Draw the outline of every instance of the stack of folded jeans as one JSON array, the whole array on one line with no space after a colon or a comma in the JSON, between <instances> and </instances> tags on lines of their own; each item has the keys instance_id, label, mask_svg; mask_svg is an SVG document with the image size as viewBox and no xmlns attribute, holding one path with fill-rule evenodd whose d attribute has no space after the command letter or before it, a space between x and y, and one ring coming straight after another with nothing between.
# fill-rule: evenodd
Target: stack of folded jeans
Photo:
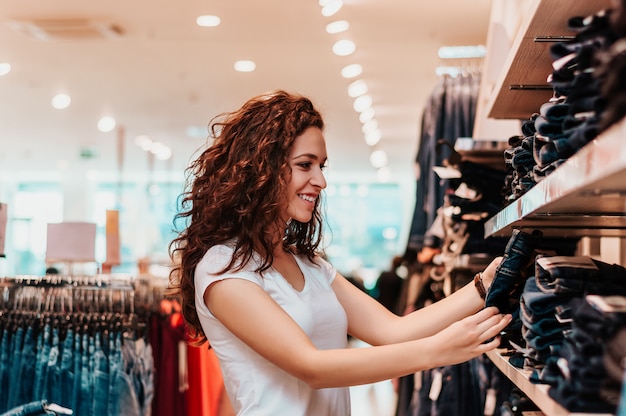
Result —
<instances>
[{"instance_id":1,"label":"stack of folded jeans","mask_svg":"<svg viewBox=\"0 0 626 416\"><path fill-rule=\"evenodd\" d=\"M601 88L601 92L606 101L605 106L605 110L601 116L600 129L604 130L621 119L626 115L626 10L624 10L624 1L616 2L616 7L609 17L609 24L612 30L618 38L604 53L600 54L599 58L598 73L602 75L605 79Z\"/></svg>"},{"instance_id":2,"label":"stack of folded jeans","mask_svg":"<svg viewBox=\"0 0 626 416\"><path fill-rule=\"evenodd\" d=\"M534 126L535 120L540 114L533 114L530 119L522 124L522 135L509 137L508 143L510 147L504 151L505 171L507 175L505 179L504 188L502 189L505 199L505 205L519 198L535 185L536 181L532 173L536 164L532 154L536 131Z\"/></svg>"},{"instance_id":3,"label":"stack of folded jeans","mask_svg":"<svg viewBox=\"0 0 626 416\"><path fill-rule=\"evenodd\" d=\"M550 387L547 394L571 412L598 412L615 413L619 403L620 395L620 383L613 380L608 374L605 364L604 344L609 340L615 337L617 331L626 327L626 308L619 311L604 310L598 306L597 299L604 303L612 303L615 299L619 299L619 303L626 304L626 297L620 296L611 296L605 297L589 295L583 298L575 298L570 303L573 313L573 321L571 330L567 332L565 338L558 362L558 366L561 371L562 381Z\"/></svg>"},{"instance_id":4,"label":"stack of folded jeans","mask_svg":"<svg viewBox=\"0 0 626 416\"><path fill-rule=\"evenodd\" d=\"M619 362L620 358L614 358L626 349L626 345L619 346L619 340L616 335L622 326L626 327L626 268L615 264L610 264L585 256L538 256L535 260L535 275L526 280L520 299L520 316L522 324L524 367L532 370L530 380L534 383L549 384L551 397L571 411L615 411L620 383L608 376L606 361ZM598 311L588 299L604 299L609 295L624 299L624 313L607 313ZM615 346L611 355L605 354L603 344L612 339ZM621 363L613 373L620 373ZM626 342L626 332L622 339Z\"/></svg>"},{"instance_id":5,"label":"stack of folded jeans","mask_svg":"<svg viewBox=\"0 0 626 416\"><path fill-rule=\"evenodd\" d=\"M570 310L569 303L575 295L555 293L544 293L537 286L535 277L529 277L526 282L520 301L520 315L523 326L521 331L525 344L525 366L533 369L531 378L534 382L552 384L557 380L553 373L555 361L555 357L558 357L564 338L564 333L571 328L571 319L567 319L566 315Z\"/></svg>"},{"instance_id":6,"label":"stack of folded jeans","mask_svg":"<svg viewBox=\"0 0 626 416\"><path fill-rule=\"evenodd\" d=\"M522 124L522 135L509 138L510 148L504 151L505 164L509 174L505 183L504 191L508 204L518 198L551 173L562 163L576 153L606 128L608 121L602 121L607 101L606 81L610 79L612 84L626 85L622 77L607 76L610 71L602 69L601 60L607 61L606 55L619 36L610 23L610 19L615 12L608 8L585 18L573 17L568 21L569 28L575 32L574 40L554 43L550 49L550 54L553 60L553 71L548 76L548 80L554 91L554 96L526 121ZM610 117L612 121L624 115L624 106L619 107L620 103L626 103L623 87L619 89L623 92L618 96L612 95L612 100L615 104ZM626 60L623 53L626 49L626 44L611 55L626 68Z\"/></svg>"}]
</instances>

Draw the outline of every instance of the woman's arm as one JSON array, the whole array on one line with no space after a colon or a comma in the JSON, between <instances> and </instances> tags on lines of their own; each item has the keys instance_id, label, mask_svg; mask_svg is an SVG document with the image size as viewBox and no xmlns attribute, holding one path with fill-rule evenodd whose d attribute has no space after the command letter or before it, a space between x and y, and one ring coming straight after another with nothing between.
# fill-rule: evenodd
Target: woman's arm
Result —
<instances>
[{"instance_id":1,"label":"woman's arm","mask_svg":"<svg viewBox=\"0 0 626 416\"><path fill-rule=\"evenodd\" d=\"M437 334L423 339L376 347L327 350L318 350L301 329L275 301L254 283L239 279L225 279L211 285L205 293L205 301L214 315L235 335L266 359L315 388L364 384L401 376L434 367L464 362L496 347L499 343L498 337L491 341L510 321L510 317L499 315L495 308L488 308L450 326Z\"/></svg>"},{"instance_id":2,"label":"woman's arm","mask_svg":"<svg viewBox=\"0 0 626 416\"><path fill-rule=\"evenodd\" d=\"M349 334L372 345L384 345L424 338L433 335L457 321L475 313L484 307L484 301L480 296L476 288L472 282L440 301L401 317L389 312L371 297L357 289L338 273L332 286L348 316ZM489 287L501 258L497 258L488 266L482 274L485 287Z\"/></svg>"}]
</instances>

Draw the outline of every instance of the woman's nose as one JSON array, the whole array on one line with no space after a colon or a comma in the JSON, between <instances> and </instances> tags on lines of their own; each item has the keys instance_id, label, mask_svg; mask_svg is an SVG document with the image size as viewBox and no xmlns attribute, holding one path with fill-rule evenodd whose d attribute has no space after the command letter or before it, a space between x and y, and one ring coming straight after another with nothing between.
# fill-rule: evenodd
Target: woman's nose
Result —
<instances>
[{"instance_id":1,"label":"woman's nose","mask_svg":"<svg viewBox=\"0 0 626 416\"><path fill-rule=\"evenodd\" d=\"M318 169L314 175L312 179L312 183L316 186L320 187L322 189L326 188L327 184L324 173L322 169Z\"/></svg>"}]
</instances>

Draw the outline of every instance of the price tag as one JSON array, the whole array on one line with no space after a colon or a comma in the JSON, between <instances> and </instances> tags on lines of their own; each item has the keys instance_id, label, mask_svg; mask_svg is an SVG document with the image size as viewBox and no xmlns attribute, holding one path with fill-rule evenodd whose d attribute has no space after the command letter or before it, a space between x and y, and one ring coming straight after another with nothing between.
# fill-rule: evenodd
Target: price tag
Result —
<instances>
[{"instance_id":1,"label":"price tag","mask_svg":"<svg viewBox=\"0 0 626 416\"><path fill-rule=\"evenodd\" d=\"M429 393L429 400L436 401L441 393L443 380L443 376L441 371L435 368L432 373L433 378L431 386Z\"/></svg>"},{"instance_id":2,"label":"price tag","mask_svg":"<svg viewBox=\"0 0 626 416\"><path fill-rule=\"evenodd\" d=\"M490 389L487 389L485 402L484 409L484 415L487 416L491 416L494 414L496 405L496 390L492 388L488 388Z\"/></svg>"}]
</instances>

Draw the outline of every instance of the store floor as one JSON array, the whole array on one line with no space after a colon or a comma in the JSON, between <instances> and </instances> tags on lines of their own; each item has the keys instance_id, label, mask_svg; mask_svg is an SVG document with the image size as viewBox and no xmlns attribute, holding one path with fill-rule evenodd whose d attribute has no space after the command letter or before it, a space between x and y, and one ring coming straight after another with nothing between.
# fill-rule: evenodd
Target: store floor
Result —
<instances>
[{"instance_id":1,"label":"store floor","mask_svg":"<svg viewBox=\"0 0 626 416\"><path fill-rule=\"evenodd\" d=\"M391 381L387 380L377 383L359 386L350 387L351 401L352 416L393 416L395 413L397 397ZM350 346L355 348L364 346L366 345L358 341L350 340Z\"/></svg>"}]
</instances>

